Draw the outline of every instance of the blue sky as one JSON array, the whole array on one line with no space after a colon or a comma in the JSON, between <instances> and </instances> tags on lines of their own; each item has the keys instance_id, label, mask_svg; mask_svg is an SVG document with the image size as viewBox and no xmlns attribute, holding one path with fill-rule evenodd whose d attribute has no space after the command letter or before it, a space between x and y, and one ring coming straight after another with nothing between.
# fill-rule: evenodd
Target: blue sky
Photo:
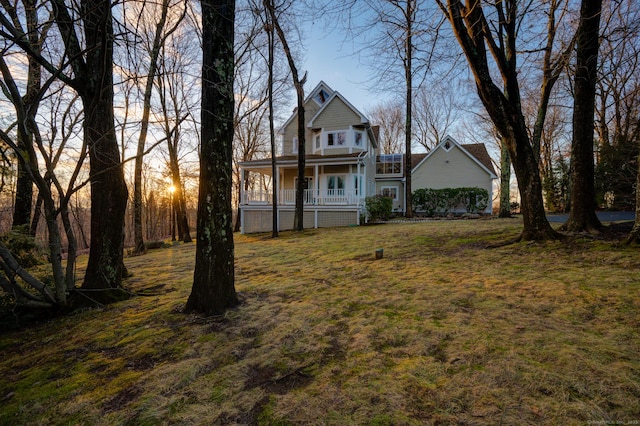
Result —
<instances>
[{"instance_id":1,"label":"blue sky","mask_svg":"<svg viewBox=\"0 0 640 426\"><path fill-rule=\"evenodd\" d=\"M362 112L366 112L368 108L381 102L385 98L379 93L373 93L368 90L371 78L371 70L365 65L360 63L358 56L355 52L358 48L352 43L343 43L343 34L334 31L328 33L322 24L316 24L306 28L306 35L304 45L305 54L304 71L308 71L308 78L305 90L310 91L322 80L334 90L338 91L357 108Z\"/></svg>"}]
</instances>

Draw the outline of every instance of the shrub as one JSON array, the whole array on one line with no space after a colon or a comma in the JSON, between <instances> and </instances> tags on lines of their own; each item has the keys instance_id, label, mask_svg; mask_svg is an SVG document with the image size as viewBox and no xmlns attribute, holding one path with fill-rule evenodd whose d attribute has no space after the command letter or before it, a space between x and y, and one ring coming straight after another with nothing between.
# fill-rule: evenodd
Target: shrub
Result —
<instances>
[{"instance_id":1,"label":"shrub","mask_svg":"<svg viewBox=\"0 0 640 426\"><path fill-rule=\"evenodd\" d=\"M389 197L384 196L380 195L365 198L365 204L368 215L371 221L384 220L388 220L391 216L393 205L393 200Z\"/></svg>"}]
</instances>

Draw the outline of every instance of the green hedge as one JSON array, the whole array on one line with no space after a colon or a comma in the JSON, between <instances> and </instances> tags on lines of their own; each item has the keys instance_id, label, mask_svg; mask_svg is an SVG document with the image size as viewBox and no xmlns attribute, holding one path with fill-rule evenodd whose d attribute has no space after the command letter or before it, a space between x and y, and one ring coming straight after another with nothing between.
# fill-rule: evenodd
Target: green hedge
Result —
<instances>
[{"instance_id":1,"label":"green hedge","mask_svg":"<svg viewBox=\"0 0 640 426\"><path fill-rule=\"evenodd\" d=\"M467 213L478 213L483 211L487 208L489 200L488 190L478 187L470 188L446 188L440 189L424 188L418 189L412 193L414 209L419 211L423 211L429 216L433 216L437 214L446 214L451 212L459 206L464 207Z\"/></svg>"}]
</instances>

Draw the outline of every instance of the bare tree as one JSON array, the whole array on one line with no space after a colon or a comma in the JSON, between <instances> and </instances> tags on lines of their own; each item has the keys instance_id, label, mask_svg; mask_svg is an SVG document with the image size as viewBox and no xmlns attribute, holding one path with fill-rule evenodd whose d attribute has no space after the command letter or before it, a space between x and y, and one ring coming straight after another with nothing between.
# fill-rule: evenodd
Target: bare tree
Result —
<instances>
[{"instance_id":1,"label":"bare tree","mask_svg":"<svg viewBox=\"0 0 640 426\"><path fill-rule=\"evenodd\" d=\"M188 45L192 43L183 35L172 37L170 46L163 46L163 59L160 65L161 71L156 80L156 86L159 99L161 131L165 136L167 150L165 159L171 182L171 186L174 190L170 200L172 204L170 210L174 212L174 217L170 218L173 227L174 220L177 225L179 239L183 242L187 243L192 241L188 220L186 198L183 175L181 168L182 161L181 148L184 149L186 140L188 136L185 125L192 116L194 107L191 103L195 96L187 71L192 64ZM172 228L172 239L174 237Z\"/></svg>"},{"instance_id":2,"label":"bare tree","mask_svg":"<svg viewBox=\"0 0 640 426\"><path fill-rule=\"evenodd\" d=\"M450 87L442 87L441 84L434 84L427 87L423 86L417 91L414 110L414 120L416 124L415 139L420 146L429 151L440 143L440 142L448 133L451 127L456 121L458 117L459 106L456 100L457 92Z\"/></svg>"},{"instance_id":3,"label":"bare tree","mask_svg":"<svg viewBox=\"0 0 640 426\"><path fill-rule=\"evenodd\" d=\"M134 211L134 253L141 253L145 252L142 223L143 219L142 174L142 166L144 159L145 147L149 125L153 87L163 46L168 37L177 30L186 13L186 5L183 9L182 15L171 16L171 26L166 29L170 6L177 6L170 4L170 0L161 0L159 15L151 40L146 40L146 36L142 33L143 41L142 45L148 55L148 68L145 79L145 86L143 96L143 110L137 147L137 153L135 161L134 178L134 195L133 199ZM143 2L138 13L139 18L136 22L138 26L143 27L146 22L142 17L156 15L155 10L149 11L152 7L151 3Z\"/></svg>"},{"instance_id":4,"label":"bare tree","mask_svg":"<svg viewBox=\"0 0 640 426\"><path fill-rule=\"evenodd\" d=\"M518 76L516 40L519 21L518 12L518 2L509 0L493 3L494 21L489 22L483 9L483 4L473 1L464 4L459 0L448 0L446 6L442 1L437 0L440 7L451 24L454 33L466 57L475 80L478 94L485 108L507 145L517 178L521 196L524 228L520 238L524 240L537 240L557 238L557 234L551 227L546 219L542 194L542 186L537 163L537 157L531 145L522 111ZM502 88L494 82L488 54L490 54L503 81Z\"/></svg>"},{"instance_id":5,"label":"bare tree","mask_svg":"<svg viewBox=\"0 0 640 426\"><path fill-rule=\"evenodd\" d=\"M390 154L403 152L403 138L405 130L405 121L402 102L391 101L387 101L372 107L367 114L370 121L380 127L379 144L382 153L386 154Z\"/></svg>"},{"instance_id":6,"label":"bare tree","mask_svg":"<svg viewBox=\"0 0 640 426\"><path fill-rule=\"evenodd\" d=\"M200 154L200 167L196 259L192 290L185 307L185 313L197 312L206 315L218 315L239 303L234 284L234 247L232 227L231 189L232 185L232 154L234 103L233 81L234 71L234 32L235 0L202 0L202 46L203 50L201 118L202 134Z\"/></svg>"},{"instance_id":7,"label":"bare tree","mask_svg":"<svg viewBox=\"0 0 640 426\"><path fill-rule=\"evenodd\" d=\"M596 174L595 179L597 200L609 208L626 210L635 207L635 197L636 169L638 136L636 127L640 109L640 76L638 72L640 61L640 5L636 2L608 2L603 4L601 23L601 40L596 102Z\"/></svg>"}]
</instances>

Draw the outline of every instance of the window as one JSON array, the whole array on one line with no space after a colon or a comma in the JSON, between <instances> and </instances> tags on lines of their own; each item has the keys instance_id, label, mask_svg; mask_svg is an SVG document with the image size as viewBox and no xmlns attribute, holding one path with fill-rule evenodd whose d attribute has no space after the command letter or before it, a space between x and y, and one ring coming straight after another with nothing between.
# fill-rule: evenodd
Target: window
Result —
<instances>
[{"instance_id":1,"label":"window","mask_svg":"<svg viewBox=\"0 0 640 426\"><path fill-rule=\"evenodd\" d=\"M396 201L398 200L398 187L396 186L390 186L386 187L382 187L381 190L380 194L385 197L388 197Z\"/></svg>"},{"instance_id":2,"label":"window","mask_svg":"<svg viewBox=\"0 0 640 426\"><path fill-rule=\"evenodd\" d=\"M361 132L356 131L355 134L354 145L357 147L362 147L363 143L363 133Z\"/></svg>"},{"instance_id":3,"label":"window","mask_svg":"<svg viewBox=\"0 0 640 426\"><path fill-rule=\"evenodd\" d=\"M360 195L361 179L362 179L361 176L355 175L354 178L354 183L355 195Z\"/></svg>"},{"instance_id":4,"label":"window","mask_svg":"<svg viewBox=\"0 0 640 426\"><path fill-rule=\"evenodd\" d=\"M444 149L447 151L449 151L452 147L451 141L447 140L444 145Z\"/></svg>"},{"instance_id":5,"label":"window","mask_svg":"<svg viewBox=\"0 0 640 426\"><path fill-rule=\"evenodd\" d=\"M401 154L392 154L390 155L381 155L377 157L376 166L376 174L383 175L381 174L390 175L402 175L403 171L403 160L404 156Z\"/></svg>"},{"instance_id":6,"label":"window","mask_svg":"<svg viewBox=\"0 0 640 426\"><path fill-rule=\"evenodd\" d=\"M313 100L314 99L318 105L323 105L329 97L329 94L323 89L322 89L314 96Z\"/></svg>"},{"instance_id":7,"label":"window","mask_svg":"<svg viewBox=\"0 0 640 426\"><path fill-rule=\"evenodd\" d=\"M292 143L292 153L296 154L298 153L298 149L299 139L296 137L294 137Z\"/></svg>"},{"instance_id":8,"label":"window","mask_svg":"<svg viewBox=\"0 0 640 426\"><path fill-rule=\"evenodd\" d=\"M345 175L333 175L327 177L327 187L329 195L343 195L345 187Z\"/></svg>"},{"instance_id":9,"label":"window","mask_svg":"<svg viewBox=\"0 0 640 426\"><path fill-rule=\"evenodd\" d=\"M344 131L340 131L338 132L331 132L327 134L327 146L332 147L344 147L346 144L346 132Z\"/></svg>"},{"instance_id":10,"label":"window","mask_svg":"<svg viewBox=\"0 0 640 426\"><path fill-rule=\"evenodd\" d=\"M315 147L316 149L320 149L320 143L321 139L320 135L316 135L314 139L315 139Z\"/></svg>"}]
</instances>

